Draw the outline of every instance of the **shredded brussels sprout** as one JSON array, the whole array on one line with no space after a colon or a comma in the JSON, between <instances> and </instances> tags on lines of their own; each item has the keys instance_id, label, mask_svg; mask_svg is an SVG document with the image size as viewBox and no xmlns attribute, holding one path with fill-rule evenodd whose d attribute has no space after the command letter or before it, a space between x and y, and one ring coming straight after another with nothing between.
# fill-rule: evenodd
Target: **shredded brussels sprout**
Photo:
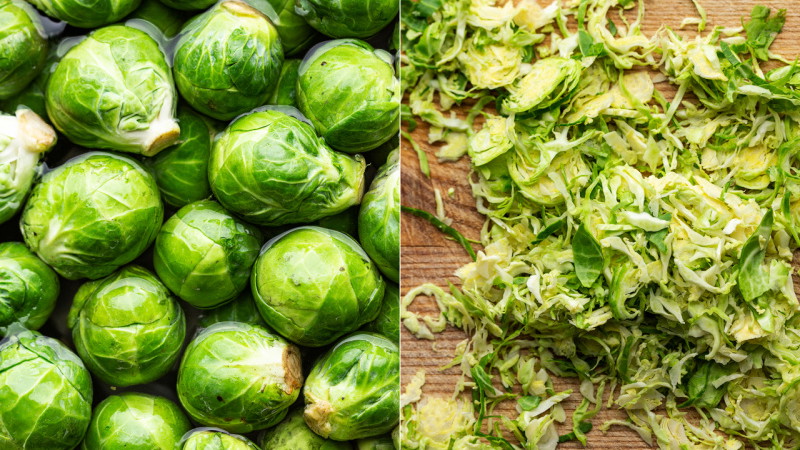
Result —
<instances>
[{"instance_id":1,"label":"shredded brussels sprout","mask_svg":"<svg viewBox=\"0 0 800 450\"><path fill-rule=\"evenodd\" d=\"M450 400L422 395L423 375L413 378L403 398L402 448L551 448L568 439L585 443L594 416L602 407L624 409L629 419L593 424L602 430L621 425L636 430L645 442L665 448L798 448L800 440L800 308L793 284L792 254L800 243L800 69L797 64L769 51L782 27L787 13L757 5L739 28L714 27L693 39L665 26L649 37L640 30L645 8L642 0L565 0L541 7L535 0L403 0L401 77L409 108L402 116L411 130L422 120L430 125L430 142L463 142L472 163L470 182L479 212L487 217L476 258L456 271L462 284L447 291L430 284L410 290L401 302L404 327L419 338L432 340L450 324L467 332L451 365L462 368L463 378ZM554 391L550 376L579 378L582 402L569 418L559 403L574 393ZM410 306L420 294L436 298L439 316L418 316ZM515 400L518 417L492 415L495 406ZM707 14L696 1L699 17L683 21L704 31ZM571 420L573 432L558 437L555 424ZM473 402L461 402L463 391L471 392ZM700 418L686 419L691 408Z\"/></svg>"}]
</instances>

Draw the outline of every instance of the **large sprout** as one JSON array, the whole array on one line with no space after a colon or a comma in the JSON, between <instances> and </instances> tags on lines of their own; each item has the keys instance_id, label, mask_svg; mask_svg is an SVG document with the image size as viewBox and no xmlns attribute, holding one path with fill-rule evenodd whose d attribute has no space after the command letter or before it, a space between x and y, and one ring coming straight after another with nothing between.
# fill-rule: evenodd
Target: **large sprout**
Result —
<instances>
[{"instance_id":1,"label":"large sprout","mask_svg":"<svg viewBox=\"0 0 800 450\"><path fill-rule=\"evenodd\" d=\"M325 43L310 52L300 66L297 88L297 101L299 109L309 118L325 141L335 149L352 153L368 151L379 146L394 136L399 128L400 83L396 77L388 55L380 50L376 52L368 43L353 39L345 39Z\"/></svg>"},{"instance_id":2,"label":"large sprout","mask_svg":"<svg viewBox=\"0 0 800 450\"><path fill-rule=\"evenodd\" d=\"M313 221L342 211L360 202L364 187L365 162L361 156L352 157L333 151L318 138L311 126L287 114L273 110L265 110L243 116L231 123L214 144L209 169L209 179L213 193L224 207L253 223L272 226Z\"/></svg>"},{"instance_id":3,"label":"large sprout","mask_svg":"<svg viewBox=\"0 0 800 450\"><path fill-rule=\"evenodd\" d=\"M28 109L21 108L17 110L15 115L0 115L0 223L7 221L17 213L27 196L40 169L40 161L43 153L49 150L56 143L56 132L35 113Z\"/></svg>"},{"instance_id":4,"label":"large sprout","mask_svg":"<svg viewBox=\"0 0 800 450\"><path fill-rule=\"evenodd\" d=\"M183 356L178 375L177 390L182 405L194 420L204 425L219 427L234 433L245 433L266 428L282 420L288 408L298 397L303 380L299 350L278 336L272 334L262 327L236 322L220 322L204 330L190 343Z\"/></svg>"},{"instance_id":5,"label":"large sprout","mask_svg":"<svg viewBox=\"0 0 800 450\"><path fill-rule=\"evenodd\" d=\"M59 280L55 272L31 252L24 244L17 242L5 242L0 244L0 338L7 334L15 324L31 330L39 329L47 320L54 309L60 290Z\"/></svg>"},{"instance_id":6,"label":"large sprout","mask_svg":"<svg viewBox=\"0 0 800 450\"><path fill-rule=\"evenodd\" d=\"M247 287L251 269L262 243L262 235L258 229L232 216L215 201L203 200L183 207L165 223L158 235L155 243L154 264L155 270L170 290L184 300L198 308L212 308L233 299Z\"/></svg>"},{"instance_id":7,"label":"large sprout","mask_svg":"<svg viewBox=\"0 0 800 450\"><path fill-rule=\"evenodd\" d=\"M32 4L52 18L80 28L95 28L117 22L135 10L142 0L98 0L89 2L73 0L29 0Z\"/></svg>"},{"instance_id":8,"label":"large sprout","mask_svg":"<svg viewBox=\"0 0 800 450\"><path fill-rule=\"evenodd\" d=\"M155 381L167 372L178 358L184 339L186 328L183 311L167 289L152 273L141 267L132 265L124 268L108 277L83 284L76 293L68 317L68 325L72 330L73 340L78 353L94 375L112 386L128 386Z\"/></svg>"},{"instance_id":9,"label":"large sprout","mask_svg":"<svg viewBox=\"0 0 800 450\"><path fill-rule=\"evenodd\" d=\"M398 285L388 282L385 291L380 310L377 317L372 321L364 325L361 330L374 332L383 335L399 345L400 341L400 298Z\"/></svg>"},{"instance_id":10,"label":"large sprout","mask_svg":"<svg viewBox=\"0 0 800 450\"><path fill-rule=\"evenodd\" d=\"M385 284L374 265L355 240L342 233L322 228L309 226L297 228L274 238L265 245L254 267L251 280L253 293L258 308L268 325L287 338L300 345L317 347L329 344L344 334L354 330L377 316L384 293Z\"/></svg>"},{"instance_id":11,"label":"large sprout","mask_svg":"<svg viewBox=\"0 0 800 450\"><path fill-rule=\"evenodd\" d=\"M220 429L210 428L198 428L190 431L184 438L179 450L260 450L260 448L251 441L243 436L232 434Z\"/></svg>"},{"instance_id":12,"label":"large sprout","mask_svg":"<svg viewBox=\"0 0 800 450\"><path fill-rule=\"evenodd\" d=\"M206 12L188 22L181 31L173 63L176 84L183 98L196 110L211 117L222 120L229 120L266 103L278 78L284 57L278 33L271 21L260 11L239 0L224 0Z\"/></svg>"},{"instance_id":13,"label":"large sprout","mask_svg":"<svg viewBox=\"0 0 800 450\"><path fill-rule=\"evenodd\" d=\"M170 69L158 44L144 32L125 26L108 26L94 31L85 39L69 50L59 62L49 79L47 89L47 110L53 124L74 143L89 148L105 148L151 156L176 142L181 131L174 117L177 98Z\"/></svg>"},{"instance_id":14,"label":"large sprout","mask_svg":"<svg viewBox=\"0 0 800 450\"><path fill-rule=\"evenodd\" d=\"M179 108L177 115L180 125L180 139L179 143L162 151L153 158L148 161L165 202L170 205L179 208L189 203L201 200L210 197L211 193L208 181L208 165L212 140L212 130L208 123L200 116L187 108Z\"/></svg>"},{"instance_id":15,"label":"large sprout","mask_svg":"<svg viewBox=\"0 0 800 450\"><path fill-rule=\"evenodd\" d=\"M395 282L399 282L400 244L400 177L399 154L396 149L390 155L385 165L380 168L368 191L364 195L358 219L358 233L359 239L364 249L384 275Z\"/></svg>"},{"instance_id":16,"label":"large sprout","mask_svg":"<svg viewBox=\"0 0 800 450\"><path fill-rule=\"evenodd\" d=\"M71 450L81 442L91 419L92 389L91 377L79 358L60 342L32 331L25 331L10 337L0 343L0 422L0 449L28 449Z\"/></svg>"},{"instance_id":17,"label":"large sprout","mask_svg":"<svg viewBox=\"0 0 800 450\"><path fill-rule=\"evenodd\" d=\"M326 35L335 38L366 38L375 34L390 23L397 16L399 8L399 0L377 0L366 2L362 0L297 0L297 12L314 28Z\"/></svg>"},{"instance_id":18,"label":"large sprout","mask_svg":"<svg viewBox=\"0 0 800 450\"><path fill-rule=\"evenodd\" d=\"M48 50L48 44L44 28L38 15L29 4L21 0L0 0L0 100L8 98L21 92L36 76L44 66Z\"/></svg>"},{"instance_id":19,"label":"large sprout","mask_svg":"<svg viewBox=\"0 0 800 450\"><path fill-rule=\"evenodd\" d=\"M267 327L256 306L251 293L250 289L245 289L239 296L232 301L215 308L206 310L202 310L198 318L198 327L203 328L207 328L216 323L229 321L246 323L263 327Z\"/></svg>"},{"instance_id":20,"label":"large sprout","mask_svg":"<svg viewBox=\"0 0 800 450\"><path fill-rule=\"evenodd\" d=\"M163 218L163 209L155 182L150 174L136 161L123 156L100 152L91 152L72 159L43 176L42 181L35 186L22 214L21 227L25 242L38 256L62 276L69 279L89 278L96 279L107 275L138 257L155 239Z\"/></svg>"},{"instance_id":21,"label":"large sprout","mask_svg":"<svg viewBox=\"0 0 800 450\"><path fill-rule=\"evenodd\" d=\"M302 409L299 408L289 412L284 420L276 426L264 431L260 439L261 448L265 450L352 450L351 443L336 441L324 438L311 430L305 422Z\"/></svg>"},{"instance_id":22,"label":"large sprout","mask_svg":"<svg viewBox=\"0 0 800 450\"><path fill-rule=\"evenodd\" d=\"M323 437L341 441L376 436L390 432L399 423L400 394L399 389L400 357L397 345L380 335L362 332L354 334L340 341L317 362L310 373L304 390L305 404L304 417L310 428Z\"/></svg>"},{"instance_id":23,"label":"large sprout","mask_svg":"<svg viewBox=\"0 0 800 450\"><path fill-rule=\"evenodd\" d=\"M140 450L173 450L177 448L183 435L190 430L191 426L186 416L176 404L166 398L145 394L129 392L118 395L109 396L95 407L91 423L82 446L82 450L121 449Z\"/></svg>"},{"instance_id":24,"label":"large sprout","mask_svg":"<svg viewBox=\"0 0 800 450\"><path fill-rule=\"evenodd\" d=\"M127 19L137 19L145 21L154 26L167 38L172 38L177 35L186 20L185 14L169 7L162 0L143 0L140 6ZM184 122L180 121L182 127Z\"/></svg>"},{"instance_id":25,"label":"large sprout","mask_svg":"<svg viewBox=\"0 0 800 450\"><path fill-rule=\"evenodd\" d=\"M247 2L267 15L276 27L281 41L284 52L287 56L295 55L307 49L320 35L308 24L306 20L297 13L294 0L247 0Z\"/></svg>"},{"instance_id":26,"label":"large sprout","mask_svg":"<svg viewBox=\"0 0 800 450\"><path fill-rule=\"evenodd\" d=\"M296 107L296 89L298 74L298 70L301 63L300 59L286 59L282 65L281 72L274 89L268 101L269 105L283 105Z\"/></svg>"}]
</instances>

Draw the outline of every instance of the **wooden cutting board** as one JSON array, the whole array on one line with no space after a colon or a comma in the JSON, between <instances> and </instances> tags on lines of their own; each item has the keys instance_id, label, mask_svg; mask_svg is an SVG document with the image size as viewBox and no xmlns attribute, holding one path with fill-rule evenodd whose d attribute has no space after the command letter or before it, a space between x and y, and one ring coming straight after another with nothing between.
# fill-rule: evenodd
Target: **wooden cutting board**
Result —
<instances>
[{"instance_id":1,"label":"wooden cutting board","mask_svg":"<svg viewBox=\"0 0 800 450\"><path fill-rule=\"evenodd\" d=\"M431 178L427 178L420 173L417 156L407 141L402 141L402 204L413 207L435 212L434 189L438 188L444 197L446 215L453 219L452 226L469 238L478 239L484 219L476 210L470 187L466 180L469 169L467 156L456 162L438 163L434 154L438 147L427 144L427 127L422 122L411 135L427 153L430 164ZM459 279L453 275L455 270L471 260L460 245L450 240L424 220L403 213L401 227L401 293L422 283L431 282L446 288L448 281L458 285ZM451 361L456 344L466 337L460 330L449 328L434 341L418 340L402 328L402 381L403 387L419 369L428 371L425 394L445 396L452 394L455 383L459 378L459 368L441 372L436 369ZM791 59L800 56L800 0L699 0L707 12L710 30L712 25L738 26L756 4L766 5L774 9L788 9L786 25L771 49ZM646 12L642 30L649 36L664 24L676 30L685 17L696 17L696 11L690 0L645 0ZM632 431L623 427L613 427L605 434L595 429L590 432L588 449L639 449L650 448ZM557 391L572 388L575 393L563 403L569 417L581 399L575 379L554 379ZM437 311L433 300L420 296L410 309L423 314L433 314ZM617 410L603 410L593 421L596 427L608 419L626 419L626 414ZM497 410L514 418L513 404ZM576 442L561 444L559 448L570 449L583 448ZM685 36L696 36L696 26L681 30ZM450 188L455 189L453 198L445 195ZM800 293L800 283L795 276L796 291ZM568 432L568 427L561 427L560 433Z\"/></svg>"}]
</instances>

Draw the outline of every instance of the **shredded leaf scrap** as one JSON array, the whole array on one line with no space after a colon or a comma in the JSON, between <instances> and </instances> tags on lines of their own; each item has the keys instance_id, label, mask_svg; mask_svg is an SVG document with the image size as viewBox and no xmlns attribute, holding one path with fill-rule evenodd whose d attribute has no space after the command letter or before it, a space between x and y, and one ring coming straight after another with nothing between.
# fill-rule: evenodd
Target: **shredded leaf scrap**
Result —
<instances>
[{"instance_id":1,"label":"shredded leaf scrap","mask_svg":"<svg viewBox=\"0 0 800 450\"><path fill-rule=\"evenodd\" d=\"M665 26L649 37L641 31L643 0L566 0L542 7L534 0L403 0L402 80L409 103L409 115L429 124L434 142L463 143L472 162L471 184L478 211L487 217L481 235L482 250L456 272L462 285L447 292L430 284L410 291L403 301L403 322L412 333L431 340L449 324L467 332L452 364L460 366L463 376L450 400L421 395L404 406L402 432L403 449L522 448L551 449L569 438L585 443L595 415L603 406L625 410L628 420L593 424L600 429L627 425L647 442L665 448L798 448L800 444L800 307L793 286L792 258L800 232L800 67L769 50L787 15L758 5L740 28L715 27L692 38ZM416 296L433 294L442 313L437 317L420 317L408 309ZM580 393L554 391L551 376L580 378ZM570 419L559 403L578 393L583 400ZM510 400L517 404L517 418L493 413L497 405ZM696 2L701 17L684 22L706 28L705 10ZM573 432L559 437L555 424L571 421ZM470 118L457 117L454 107L472 107ZM699 412L699 419L686 419L687 407ZM463 391L472 394L472 402L462 403ZM476 130L472 121L479 114L483 118Z\"/></svg>"}]
</instances>

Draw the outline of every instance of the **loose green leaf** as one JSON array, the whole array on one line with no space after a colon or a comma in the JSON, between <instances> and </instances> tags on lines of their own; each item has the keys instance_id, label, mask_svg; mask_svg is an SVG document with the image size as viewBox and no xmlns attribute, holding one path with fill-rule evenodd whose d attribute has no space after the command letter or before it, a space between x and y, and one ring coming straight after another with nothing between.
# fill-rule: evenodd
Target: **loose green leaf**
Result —
<instances>
[{"instance_id":1,"label":"loose green leaf","mask_svg":"<svg viewBox=\"0 0 800 450\"><path fill-rule=\"evenodd\" d=\"M604 267L605 263L601 246L588 230L585 224L581 224L578 228L573 238L572 244L575 272L582 286L586 287L590 287L600 275Z\"/></svg>"},{"instance_id":2,"label":"loose green leaf","mask_svg":"<svg viewBox=\"0 0 800 450\"><path fill-rule=\"evenodd\" d=\"M747 240L742 248L739 259L738 286L741 293L745 300L751 301L765 293L770 289L769 271L764 265L764 261L767 243L771 235L773 220L773 213L770 209L764 216L757 231Z\"/></svg>"}]
</instances>

